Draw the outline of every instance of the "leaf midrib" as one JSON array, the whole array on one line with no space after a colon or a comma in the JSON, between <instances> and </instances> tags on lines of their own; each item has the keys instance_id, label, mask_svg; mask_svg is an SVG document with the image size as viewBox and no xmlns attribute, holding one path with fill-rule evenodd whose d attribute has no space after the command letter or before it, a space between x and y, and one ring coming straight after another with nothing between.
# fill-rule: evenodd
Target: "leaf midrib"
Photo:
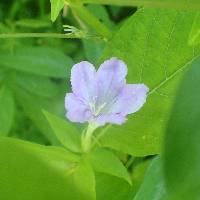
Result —
<instances>
[{"instance_id":1,"label":"leaf midrib","mask_svg":"<svg viewBox=\"0 0 200 200\"><path fill-rule=\"evenodd\" d=\"M175 71L164 80L162 81L156 86L152 89L150 91L148 94L149 95L153 94L155 91L159 89L169 81L175 77L176 75L180 73L185 69L190 66L190 65L193 61L199 57L200 57L199 53L198 55L194 56L181 67Z\"/></svg>"}]
</instances>

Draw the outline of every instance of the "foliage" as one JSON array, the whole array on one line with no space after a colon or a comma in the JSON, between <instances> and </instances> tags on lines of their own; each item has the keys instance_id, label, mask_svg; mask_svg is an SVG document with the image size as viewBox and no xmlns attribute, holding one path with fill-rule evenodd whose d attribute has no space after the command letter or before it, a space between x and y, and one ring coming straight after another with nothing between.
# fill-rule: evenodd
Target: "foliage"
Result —
<instances>
[{"instance_id":1,"label":"foliage","mask_svg":"<svg viewBox=\"0 0 200 200\"><path fill-rule=\"evenodd\" d=\"M200 129L199 125L200 113L200 91L199 87L200 79L200 42L199 25L200 5L198 0L187 1L155 0L144 1L114 0L37 0L14 0L8 4L6 0L1 0L0 5L0 162L0 199L7 200L14 199L19 200L36 199L51 200L49 199L111 200L196 200L200 198L200 145ZM83 148L83 137L87 128L85 124L78 124L70 122L65 118L64 99L66 92L71 92L70 75L71 67L76 63L82 60L87 60L97 65L111 57L117 57L123 60L128 66L128 83L145 83L150 89L146 103L140 111L130 116L126 123L122 125L108 125L95 131L92 139L94 142L89 152L85 152ZM64 31L62 25L66 25Z\"/></svg>"}]
</instances>

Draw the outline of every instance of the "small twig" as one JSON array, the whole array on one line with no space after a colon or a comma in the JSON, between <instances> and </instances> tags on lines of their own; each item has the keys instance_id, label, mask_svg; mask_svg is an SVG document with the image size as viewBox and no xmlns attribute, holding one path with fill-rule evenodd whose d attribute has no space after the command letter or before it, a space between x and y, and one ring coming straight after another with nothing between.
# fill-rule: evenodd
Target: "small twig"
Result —
<instances>
[{"instance_id":1,"label":"small twig","mask_svg":"<svg viewBox=\"0 0 200 200\"><path fill-rule=\"evenodd\" d=\"M101 36L97 35L91 35L86 33L82 35L78 35L73 33L64 34L58 33L3 33L1 34L0 35L0 39L17 38L52 38L69 39L79 39L83 38L88 39L104 39Z\"/></svg>"},{"instance_id":2,"label":"small twig","mask_svg":"<svg viewBox=\"0 0 200 200\"><path fill-rule=\"evenodd\" d=\"M82 29L86 30L87 32L88 30L88 29L84 22L83 22L74 10L72 8L72 13L74 17L77 21Z\"/></svg>"}]
</instances>

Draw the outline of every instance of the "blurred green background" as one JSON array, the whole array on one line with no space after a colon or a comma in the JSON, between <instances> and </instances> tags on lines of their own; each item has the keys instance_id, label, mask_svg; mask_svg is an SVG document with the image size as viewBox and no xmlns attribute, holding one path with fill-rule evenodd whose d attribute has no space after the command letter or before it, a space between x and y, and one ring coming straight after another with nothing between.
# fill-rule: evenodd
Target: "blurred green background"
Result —
<instances>
[{"instance_id":1,"label":"blurred green background","mask_svg":"<svg viewBox=\"0 0 200 200\"><path fill-rule=\"evenodd\" d=\"M0 134L5 136L16 137L21 139L28 140L43 144L56 144L57 141L40 109L45 109L60 116L64 117L64 97L66 92L70 90L70 83L69 79L70 73L70 69L74 63L84 60L88 60L96 64L104 48L106 42L102 40L94 38L84 39L77 39L41 38L31 38L27 37L21 38L9 38L0 39L0 108L1 112L0 117ZM67 24L82 29L84 28L95 36L96 32L92 26L88 26L77 14L66 6L55 22L52 24L50 14L51 6L49 0L12 0L14 1L1 0L0 5L0 33L64 33L63 25ZM121 25L126 18L135 12L136 8L111 6L89 5L88 8L95 16L109 28L113 30Z\"/></svg>"}]
</instances>

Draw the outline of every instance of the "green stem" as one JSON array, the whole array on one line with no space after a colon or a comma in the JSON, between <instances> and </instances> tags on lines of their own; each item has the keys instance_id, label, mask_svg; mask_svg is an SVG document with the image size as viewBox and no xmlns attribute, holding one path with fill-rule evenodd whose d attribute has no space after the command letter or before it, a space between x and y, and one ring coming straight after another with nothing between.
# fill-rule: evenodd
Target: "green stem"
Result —
<instances>
[{"instance_id":1,"label":"green stem","mask_svg":"<svg viewBox=\"0 0 200 200\"><path fill-rule=\"evenodd\" d=\"M89 124L87 130L83 136L82 137L82 146L83 150L85 153L89 152L92 146L92 135L94 131L96 128L97 127L90 125L92 124Z\"/></svg>"},{"instance_id":2,"label":"green stem","mask_svg":"<svg viewBox=\"0 0 200 200\"><path fill-rule=\"evenodd\" d=\"M0 39L15 38L61 38L66 39L79 38L77 39L82 38L84 38L89 39L87 38L97 39L101 39L101 37L93 35L86 35L69 34L50 33L2 33L4 34L0 34Z\"/></svg>"},{"instance_id":3,"label":"green stem","mask_svg":"<svg viewBox=\"0 0 200 200\"><path fill-rule=\"evenodd\" d=\"M86 7L81 4L73 3L71 3L70 6L76 13L79 16L89 25L93 27L94 27L98 34L102 35L104 38L109 39L111 37L111 33L109 29L102 23L91 13L90 12Z\"/></svg>"},{"instance_id":4,"label":"green stem","mask_svg":"<svg viewBox=\"0 0 200 200\"><path fill-rule=\"evenodd\" d=\"M170 8L192 10L199 10L200 8L200 3L194 2L196 3L188 2L177 2L171 1L173 0L166 2L168 1L164 1L140 0L80 0L81 3L85 4L89 3L94 4L114 5L121 6L143 6L148 7L165 8Z\"/></svg>"}]
</instances>

